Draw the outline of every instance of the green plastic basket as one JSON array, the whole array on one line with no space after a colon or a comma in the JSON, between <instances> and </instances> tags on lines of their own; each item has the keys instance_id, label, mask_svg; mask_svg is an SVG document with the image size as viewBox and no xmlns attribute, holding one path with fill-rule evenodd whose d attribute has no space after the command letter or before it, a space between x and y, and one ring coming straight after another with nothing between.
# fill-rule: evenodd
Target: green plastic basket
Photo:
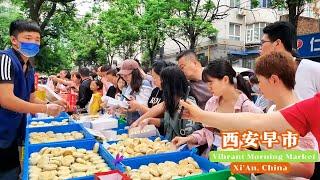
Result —
<instances>
[{"instance_id":1,"label":"green plastic basket","mask_svg":"<svg viewBox=\"0 0 320 180\"><path fill-rule=\"evenodd\" d=\"M223 170L215 172L203 174L181 178L178 180L228 180L228 179L231 175L231 173L229 169L225 170ZM233 175L236 179L237 180L249 180L249 177L243 176L245 175L235 174L237 175Z\"/></svg>"}]
</instances>

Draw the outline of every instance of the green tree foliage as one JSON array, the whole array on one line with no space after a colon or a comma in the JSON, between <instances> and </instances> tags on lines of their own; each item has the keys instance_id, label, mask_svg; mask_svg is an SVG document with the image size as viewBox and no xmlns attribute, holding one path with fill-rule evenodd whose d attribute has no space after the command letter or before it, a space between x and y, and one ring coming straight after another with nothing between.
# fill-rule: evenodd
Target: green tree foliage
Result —
<instances>
[{"instance_id":1,"label":"green tree foliage","mask_svg":"<svg viewBox=\"0 0 320 180\"><path fill-rule=\"evenodd\" d=\"M75 59L74 54L69 38L69 33L72 29L73 25L76 21L74 17L71 13L57 13L51 20L47 27L47 32L46 30L47 35L42 36L42 40L41 47L39 55L37 55L35 59L36 65L36 70L50 74L59 72L62 69L71 69L74 65Z\"/></svg>"},{"instance_id":2,"label":"green tree foliage","mask_svg":"<svg viewBox=\"0 0 320 180\"><path fill-rule=\"evenodd\" d=\"M188 43L190 49L194 49L197 45L198 38L202 36L202 37L215 36L218 31L213 27L212 22L217 19L223 19L228 15L226 11L219 11L220 6L222 5L214 3L212 0L178 0L173 3L174 7L174 11L173 18L168 21L168 26L170 27L170 31L167 33L169 37L179 44L180 43L182 46L182 43L178 42L178 38L181 38Z\"/></svg>"},{"instance_id":3,"label":"green tree foliage","mask_svg":"<svg viewBox=\"0 0 320 180\"><path fill-rule=\"evenodd\" d=\"M23 16L23 14L19 7L19 6L13 4L8 1L3 1L1 2L0 3L0 20L1 18L0 25L0 48L3 49L10 46L9 30L9 26L12 21L18 18L22 18Z\"/></svg>"},{"instance_id":4,"label":"green tree foliage","mask_svg":"<svg viewBox=\"0 0 320 180\"><path fill-rule=\"evenodd\" d=\"M69 69L75 66L94 66L104 64L111 64L116 56L122 59L134 58L141 53L145 64L150 64L157 56L161 47L164 46L164 42L168 37L175 41L182 51L181 47L194 49L197 45L199 37L209 37L216 36L217 30L213 27L212 23L216 20L222 19L228 15L228 8L224 11L219 1L207 0L116 0L108 1L110 7L105 10L100 8L98 1L90 13L82 17L78 17L76 12L74 0L12 0L18 6L32 19L36 21L40 24L42 31L42 37L41 50L38 56L35 58L37 70L43 72L50 73L54 73L62 69ZM7 19L7 23L14 19L11 12L10 14L11 19ZM4 30L4 24L0 31Z\"/></svg>"},{"instance_id":5,"label":"green tree foliage","mask_svg":"<svg viewBox=\"0 0 320 180\"><path fill-rule=\"evenodd\" d=\"M171 2L166 0L144 0L142 6L143 13L140 16L140 21L138 27L140 34L141 48L144 53L143 58L146 62L146 64L152 64L156 57L156 56L160 49L160 47L164 45L165 38L168 31L167 21L172 18L173 10Z\"/></svg>"},{"instance_id":6,"label":"green tree foliage","mask_svg":"<svg viewBox=\"0 0 320 180\"><path fill-rule=\"evenodd\" d=\"M298 24L298 20L300 16L304 11L304 8L307 3L311 3L315 1L313 0L272 0L272 6L275 8L283 9L287 9L289 13L289 22L291 22L297 29ZM293 47L296 47L296 43L295 44L294 42ZM296 37L296 34L295 35Z\"/></svg>"},{"instance_id":7,"label":"green tree foliage","mask_svg":"<svg viewBox=\"0 0 320 180\"><path fill-rule=\"evenodd\" d=\"M101 13L99 17L99 27L104 38L103 42L118 54L124 59L131 58L135 58L135 53L138 49L139 33L138 24L140 19L138 15L139 1L137 0L117 0L112 3L110 9Z\"/></svg>"}]
</instances>

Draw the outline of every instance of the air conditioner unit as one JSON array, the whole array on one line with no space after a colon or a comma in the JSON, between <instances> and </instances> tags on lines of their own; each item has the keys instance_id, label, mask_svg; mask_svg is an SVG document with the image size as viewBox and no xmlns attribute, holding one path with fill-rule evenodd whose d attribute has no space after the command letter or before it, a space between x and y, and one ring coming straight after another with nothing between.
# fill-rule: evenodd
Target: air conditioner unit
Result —
<instances>
[{"instance_id":1,"label":"air conditioner unit","mask_svg":"<svg viewBox=\"0 0 320 180\"><path fill-rule=\"evenodd\" d=\"M246 16L246 10L242 9L243 8L238 8L237 15L240 16Z\"/></svg>"}]
</instances>

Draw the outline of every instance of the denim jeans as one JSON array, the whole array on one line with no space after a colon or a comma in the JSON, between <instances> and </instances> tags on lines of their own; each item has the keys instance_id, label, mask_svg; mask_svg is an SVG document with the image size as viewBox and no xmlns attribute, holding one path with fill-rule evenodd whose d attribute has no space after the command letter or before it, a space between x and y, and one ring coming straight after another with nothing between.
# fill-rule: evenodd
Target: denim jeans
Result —
<instances>
[{"instance_id":1,"label":"denim jeans","mask_svg":"<svg viewBox=\"0 0 320 180\"><path fill-rule=\"evenodd\" d=\"M16 167L16 168L11 169L7 171L1 172L0 173L0 180L18 180L19 178L20 171L20 167Z\"/></svg>"}]
</instances>

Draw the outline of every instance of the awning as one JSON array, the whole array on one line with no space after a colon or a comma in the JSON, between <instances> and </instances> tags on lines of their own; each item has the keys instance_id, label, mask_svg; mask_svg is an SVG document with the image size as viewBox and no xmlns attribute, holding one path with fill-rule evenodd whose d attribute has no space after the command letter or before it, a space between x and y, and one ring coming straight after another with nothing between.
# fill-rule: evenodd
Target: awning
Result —
<instances>
[{"instance_id":1,"label":"awning","mask_svg":"<svg viewBox=\"0 0 320 180\"><path fill-rule=\"evenodd\" d=\"M228 54L241 56L245 56L248 55L244 52L246 51L234 51L232 50L228 52Z\"/></svg>"},{"instance_id":2,"label":"awning","mask_svg":"<svg viewBox=\"0 0 320 180\"><path fill-rule=\"evenodd\" d=\"M229 54L237 56L243 56L254 55L258 54L257 55L259 54L259 50L253 50L239 51L231 50L227 53Z\"/></svg>"},{"instance_id":3,"label":"awning","mask_svg":"<svg viewBox=\"0 0 320 180\"><path fill-rule=\"evenodd\" d=\"M252 55L259 54L259 50L249 50L245 51L248 55Z\"/></svg>"}]
</instances>

